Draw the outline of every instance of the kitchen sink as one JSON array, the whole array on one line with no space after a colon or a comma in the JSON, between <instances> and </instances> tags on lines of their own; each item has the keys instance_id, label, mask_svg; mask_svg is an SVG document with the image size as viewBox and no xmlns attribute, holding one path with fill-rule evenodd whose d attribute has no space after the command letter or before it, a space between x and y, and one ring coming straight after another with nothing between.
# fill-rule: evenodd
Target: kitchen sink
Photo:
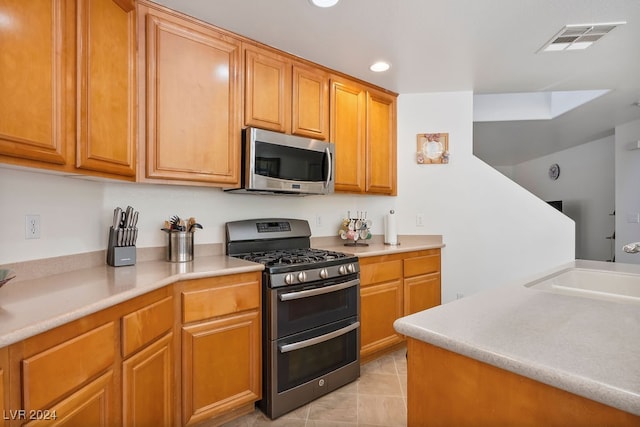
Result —
<instances>
[{"instance_id":1,"label":"kitchen sink","mask_svg":"<svg viewBox=\"0 0 640 427\"><path fill-rule=\"evenodd\" d=\"M524 286L540 290L560 294L587 297L597 299L616 301L625 301L640 304L640 275L610 271L578 268L570 268L530 283Z\"/></svg>"}]
</instances>

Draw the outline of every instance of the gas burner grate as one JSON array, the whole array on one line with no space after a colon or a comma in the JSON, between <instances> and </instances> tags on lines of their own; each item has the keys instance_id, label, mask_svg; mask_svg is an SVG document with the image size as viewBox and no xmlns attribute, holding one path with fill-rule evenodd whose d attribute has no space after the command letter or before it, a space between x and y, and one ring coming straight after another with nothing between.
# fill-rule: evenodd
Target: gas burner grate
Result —
<instances>
[{"instance_id":1,"label":"gas burner grate","mask_svg":"<svg viewBox=\"0 0 640 427\"><path fill-rule=\"evenodd\" d=\"M314 263L334 260L348 257L351 255L332 251L318 249L304 248L302 249L276 250L272 251L255 252L236 256L245 260L264 264L266 266L286 265L297 264L310 264Z\"/></svg>"}]
</instances>

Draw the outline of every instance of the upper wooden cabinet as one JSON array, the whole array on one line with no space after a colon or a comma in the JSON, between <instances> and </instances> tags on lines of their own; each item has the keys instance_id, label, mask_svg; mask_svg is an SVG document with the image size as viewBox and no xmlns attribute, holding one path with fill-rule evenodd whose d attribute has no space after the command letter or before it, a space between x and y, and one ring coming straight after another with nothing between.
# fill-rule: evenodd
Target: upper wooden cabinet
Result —
<instances>
[{"instance_id":1,"label":"upper wooden cabinet","mask_svg":"<svg viewBox=\"0 0 640 427\"><path fill-rule=\"evenodd\" d=\"M335 187L336 191L393 195L397 194L396 171L396 96L376 90L353 81L339 77L332 77L331 82L331 127L330 140L336 144L336 166Z\"/></svg>"},{"instance_id":2,"label":"upper wooden cabinet","mask_svg":"<svg viewBox=\"0 0 640 427\"><path fill-rule=\"evenodd\" d=\"M0 105L0 155L9 156L15 159L24 159L56 165L69 165L69 148L74 135L73 122L75 101L73 80L75 59L74 2L70 0L42 1L3 0L0 4L0 14L6 24L0 25L0 91L2 98Z\"/></svg>"},{"instance_id":3,"label":"upper wooden cabinet","mask_svg":"<svg viewBox=\"0 0 640 427\"><path fill-rule=\"evenodd\" d=\"M112 0L54 0L34 2L8 0L0 3L0 13L11 25L0 25L0 91L3 95L3 101L0 105L0 162L76 173L116 177L133 180L135 175L135 12L129 9L125 11Z\"/></svg>"},{"instance_id":4,"label":"upper wooden cabinet","mask_svg":"<svg viewBox=\"0 0 640 427\"><path fill-rule=\"evenodd\" d=\"M78 5L78 59L78 90L79 96L78 127L78 140L76 162L78 168L132 177L136 175L136 66L136 28L135 11L129 9L125 10L113 0L79 0Z\"/></svg>"},{"instance_id":5,"label":"upper wooden cabinet","mask_svg":"<svg viewBox=\"0 0 640 427\"><path fill-rule=\"evenodd\" d=\"M240 83L241 45L239 40L188 17L146 2L138 2L140 34L139 46L143 63L141 67L140 80L146 81L145 89L140 91L141 104L146 105L140 119L147 124L140 127L141 140L145 141L146 178L178 181L183 183L198 182L204 184L222 186L233 186L239 182L240 152Z\"/></svg>"},{"instance_id":6,"label":"upper wooden cabinet","mask_svg":"<svg viewBox=\"0 0 640 427\"><path fill-rule=\"evenodd\" d=\"M245 92L244 125L324 140L328 138L329 108L329 79L327 73L321 69L309 66L286 56L278 54L271 50L244 43L245 61Z\"/></svg>"}]
</instances>

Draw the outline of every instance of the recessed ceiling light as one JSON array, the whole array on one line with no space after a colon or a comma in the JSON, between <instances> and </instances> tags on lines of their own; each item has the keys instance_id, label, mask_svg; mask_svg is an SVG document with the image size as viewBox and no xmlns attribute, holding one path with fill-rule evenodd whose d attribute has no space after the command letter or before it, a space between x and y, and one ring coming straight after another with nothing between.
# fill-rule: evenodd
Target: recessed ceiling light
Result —
<instances>
[{"instance_id":1,"label":"recessed ceiling light","mask_svg":"<svg viewBox=\"0 0 640 427\"><path fill-rule=\"evenodd\" d=\"M382 61L378 61L370 66L370 70L376 72L382 72L386 71L390 68L390 64L386 62Z\"/></svg>"},{"instance_id":2,"label":"recessed ceiling light","mask_svg":"<svg viewBox=\"0 0 640 427\"><path fill-rule=\"evenodd\" d=\"M311 4L312 4L318 7L325 8L331 7L336 5L339 1L340 0L310 0Z\"/></svg>"},{"instance_id":3,"label":"recessed ceiling light","mask_svg":"<svg viewBox=\"0 0 640 427\"><path fill-rule=\"evenodd\" d=\"M542 47L538 52L560 51L567 50L580 50L588 48L588 47L618 26L626 24L626 22L622 21L621 22L586 24L577 24L567 25Z\"/></svg>"}]
</instances>

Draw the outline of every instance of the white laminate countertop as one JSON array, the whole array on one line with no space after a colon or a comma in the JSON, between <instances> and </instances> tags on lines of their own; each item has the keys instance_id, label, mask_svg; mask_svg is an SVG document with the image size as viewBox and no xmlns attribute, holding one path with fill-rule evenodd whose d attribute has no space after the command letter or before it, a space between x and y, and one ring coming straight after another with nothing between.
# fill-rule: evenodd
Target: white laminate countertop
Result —
<instances>
[{"instance_id":1,"label":"white laminate countertop","mask_svg":"<svg viewBox=\"0 0 640 427\"><path fill-rule=\"evenodd\" d=\"M397 331L408 336L570 392L640 416L640 307L637 303L608 301L578 296L562 295L524 286L533 280L486 291L399 319L394 324ZM558 267L539 277L572 267L640 274L640 265L578 260Z\"/></svg>"},{"instance_id":2,"label":"white laminate countertop","mask_svg":"<svg viewBox=\"0 0 640 427\"><path fill-rule=\"evenodd\" d=\"M322 249L353 254L360 258L372 256L388 255L398 253L441 248L445 247L442 236L440 235L399 235L398 238L399 245L384 245L384 236L380 235L375 235L369 240L365 240L366 246L345 246L345 241L336 236L327 237L311 238L311 247Z\"/></svg>"},{"instance_id":3,"label":"white laminate countertop","mask_svg":"<svg viewBox=\"0 0 640 427\"><path fill-rule=\"evenodd\" d=\"M106 265L67 272L31 280L8 283L0 289L0 348L19 341L165 286L180 280L208 277L263 270L263 265L221 255L197 257L192 261L183 263L172 263L165 261L148 261L125 267L113 267Z\"/></svg>"},{"instance_id":4,"label":"white laminate countertop","mask_svg":"<svg viewBox=\"0 0 640 427\"><path fill-rule=\"evenodd\" d=\"M193 279L264 270L264 265L217 254L198 256L193 261L182 263L173 263L162 260L139 261L135 266L115 267L104 265L76 269L29 279L12 281L0 288L0 348L14 343L78 319L181 280ZM382 236L374 236L367 247L345 247L341 238L332 236L311 239L313 247L354 254L360 257L444 247L441 236L400 236L401 246L384 246ZM69 256L63 262L76 265L88 262L86 256ZM52 260L44 260L31 266L36 268L40 264L50 264Z\"/></svg>"}]
</instances>

